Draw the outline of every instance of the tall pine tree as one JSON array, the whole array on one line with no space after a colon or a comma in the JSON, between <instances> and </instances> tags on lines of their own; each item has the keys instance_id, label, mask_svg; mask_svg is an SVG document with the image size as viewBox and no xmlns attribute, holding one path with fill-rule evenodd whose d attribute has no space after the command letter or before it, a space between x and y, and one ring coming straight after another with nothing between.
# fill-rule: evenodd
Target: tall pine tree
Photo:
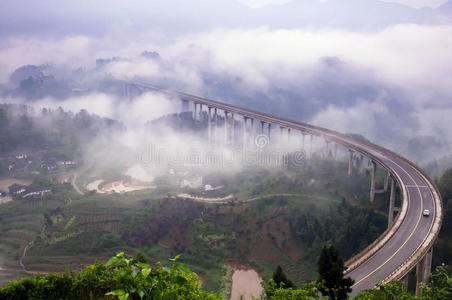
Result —
<instances>
[{"instance_id":1,"label":"tall pine tree","mask_svg":"<svg viewBox=\"0 0 452 300\"><path fill-rule=\"evenodd\" d=\"M293 283L290 279L288 279L286 275L283 271L280 265L278 265L274 273L273 272L273 277L272 277L275 283L277 288L285 288L283 289L293 288L295 287Z\"/></svg>"},{"instance_id":2,"label":"tall pine tree","mask_svg":"<svg viewBox=\"0 0 452 300\"><path fill-rule=\"evenodd\" d=\"M319 289L324 296L328 296L331 299L343 300L347 299L347 294L352 291L351 287L355 281L350 278L344 278L344 272L345 270L344 263L337 250L332 246L324 246L321 252L318 263L319 269L319 281L321 284Z\"/></svg>"}]
</instances>

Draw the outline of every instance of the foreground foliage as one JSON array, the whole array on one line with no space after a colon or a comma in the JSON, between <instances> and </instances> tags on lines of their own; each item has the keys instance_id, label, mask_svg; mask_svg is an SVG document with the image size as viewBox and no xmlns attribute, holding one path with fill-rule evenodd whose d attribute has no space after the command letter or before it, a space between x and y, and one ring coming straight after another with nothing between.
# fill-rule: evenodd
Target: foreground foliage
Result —
<instances>
[{"instance_id":1,"label":"foreground foliage","mask_svg":"<svg viewBox=\"0 0 452 300\"><path fill-rule=\"evenodd\" d=\"M185 264L177 262L177 258L171 259L172 263L171 267L163 266L158 263L156 267L152 267L145 263L140 262L132 258L126 258L124 253L120 253L104 264L96 263L87 267L79 273L67 272L61 275L53 274L31 278L24 278L19 281L13 281L0 290L0 299L118 299L122 300L131 299L221 299L215 295L201 290L198 278Z\"/></svg>"},{"instance_id":2,"label":"foreground foliage","mask_svg":"<svg viewBox=\"0 0 452 300\"><path fill-rule=\"evenodd\" d=\"M169 260L173 263L169 266L163 266L159 263L154 267L134 258L127 258L123 253L119 253L104 264L96 263L77 273L68 271L62 275L52 274L30 278L24 278L19 281L13 281L0 290L0 299L10 300L23 299L117 299L121 300L130 299L194 299L217 300L222 297L201 290L198 276L190 270L188 266L177 261L178 256ZM433 272L429 283L422 286L423 290L422 296L418 297L406 292L402 282L393 282L386 284L379 284L376 288L360 292L354 299L359 300L391 300L395 299L408 300L428 300L452 299L452 272L448 266L442 265ZM287 278L282 269L278 267L273 278L263 284L264 291L261 298L271 300L295 300L338 299L337 295L322 297L319 292L326 288L324 280L314 283L302 284L297 288L286 283L291 281ZM278 282L274 281L283 278Z\"/></svg>"},{"instance_id":3,"label":"foreground foliage","mask_svg":"<svg viewBox=\"0 0 452 300\"><path fill-rule=\"evenodd\" d=\"M352 291L351 287L354 282L350 277L344 278L344 272L345 270L344 263L337 250L332 246L324 247L322 250L318 261L319 281L319 289L323 296L328 296L332 299L344 300L347 299L347 295Z\"/></svg>"},{"instance_id":4,"label":"foreground foliage","mask_svg":"<svg viewBox=\"0 0 452 300\"><path fill-rule=\"evenodd\" d=\"M452 273L449 266L441 265L431 275L431 279L429 283L422 286L423 291L421 296L416 296L405 291L405 288L401 282L391 282L387 284L378 284L376 288L367 290L361 292L352 299L359 300L435 300L452 299ZM319 292L324 286L321 281L315 284L306 284L301 286L297 289L292 289L278 288L272 278L268 283L264 285L264 294L265 299L274 300L281 300L285 299L300 300L323 299L335 299L334 296L329 298L320 297Z\"/></svg>"}]
</instances>

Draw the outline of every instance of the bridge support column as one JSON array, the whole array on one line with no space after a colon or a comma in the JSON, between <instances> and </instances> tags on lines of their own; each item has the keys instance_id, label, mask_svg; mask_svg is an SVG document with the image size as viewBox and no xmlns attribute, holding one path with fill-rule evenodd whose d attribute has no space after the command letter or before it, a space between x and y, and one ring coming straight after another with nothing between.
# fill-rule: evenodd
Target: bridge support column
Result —
<instances>
[{"instance_id":1,"label":"bridge support column","mask_svg":"<svg viewBox=\"0 0 452 300\"><path fill-rule=\"evenodd\" d=\"M228 112L226 111L224 111L224 144L227 145L228 143L228 132L227 128L228 124Z\"/></svg>"},{"instance_id":2,"label":"bridge support column","mask_svg":"<svg viewBox=\"0 0 452 300\"><path fill-rule=\"evenodd\" d=\"M363 171L363 164L364 156L362 154L358 157L357 162L358 168L360 175Z\"/></svg>"},{"instance_id":3,"label":"bridge support column","mask_svg":"<svg viewBox=\"0 0 452 300\"><path fill-rule=\"evenodd\" d=\"M209 143L209 146L212 141L212 138L211 134L212 136L211 127L211 112L212 108L210 107L208 107L208 115L207 119L208 135L208 145Z\"/></svg>"},{"instance_id":4,"label":"bridge support column","mask_svg":"<svg viewBox=\"0 0 452 300\"><path fill-rule=\"evenodd\" d=\"M386 172L384 180L384 185L383 192L387 192L388 188L390 173L388 172Z\"/></svg>"},{"instance_id":5,"label":"bridge support column","mask_svg":"<svg viewBox=\"0 0 452 300\"><path fill-rule=\"evenodd\" d=\"M328 158L329 156L329 145L330 141L326 140L325 141L325 158Z\"/></svg>"},{"instance_id":6,"label":"bridge support column","mask_svg":"<svg viewBox=\"0 0 452 300\"><path fill-rule=\"evenodd\" d=\"M373 161L371 161L372 170L371 171L371 180L370 197L370 202L372 202L374 201L375 193L375 183L376 171L376 167L377 167L375 162Z\"/></svg>"},{"instance_id":7,"label":"bridge support column","mask_svg":"<svg viewBox=\"0 0 452 300\"><path fill-rule=\"evenodd\" d=\"M428 282L431 270L432 256L432 249L429 249L429 250L422 260L416 265L416 278L417 276L416 285L416 295L420 296L422 291L421 287L421 283L426 283Z\"/></svg>"},{"instance_id":8,"label":"bridge support column","mask_svg":"<svg viewBox=\"0 0 452 300\"><path fill-rule=\"evenodd\" d=\"M254 119L249 117L244 116L243 137L243 143L244 147L248 146L250 143L249 138L254 138ZM250 128L248 125L248 118L250 121Z\"/></svg>"},{"instance_id":9,"label":"bridge support column","mask_svg":"<svg viewBox=\"0 0 452 300\"><path fill-rule=\"evenodd\" d=\"M217 118L218 120L217 108L214 108L213 113L213 127L211 129L212 131L213 141L216 145L217 139L217 131L218 123Z\"/></svg>"},{"instance_id":10,"label":"bridge support column","mask_svg":"<svg viewBox=\"0 0 452 300\"><path fill-rule=\"evenodd\" d=\"M338 146L335 142L334 144L334 148L333 157L335 161L337 158L337 154Z\"/></svg>"},{"instance_id":11,"label":"bridge support column","mask_svg":"<svg viewBox=\"0 0 452 300\"><path fill-rule=\"evenodd\" d=\"M349 150L349 157L348 172L348 176L351 176L353 172L353 159L354 151L350 149Z\"/></svg>"},{"instance_id":12,"label":"bridge support column","mask_svg":"<svg viewBox=\"0 0 452 300\"><path fill-rule=\"evenodd\" d=\"M268 124L268 135L269 141L271 138L271 125L273 124L269 123Z\"/></svg>"},{"instance_id":13,"label":"bridge support column","mask_svg":"<svg viewBox=\"0 0 452 300\"><path fill-rule=\"evenodd\" d=\"M189 101L187 100L182 100L182 112L190 111L189 110Z\"/></svg>"},{"instance_id":14,"label":"bridge support column","mask_svg":"<svg viewBox=\"0 0 452 300\"><path fill-rule=\"evenodd\" d=\"M248 118L245 116L243 116L243 130L242 134L243 140L243 147L246 148L247 144L247 122Z\"/></svg>"},{"instance_id":15,"label":"bridge support column","mask_svg":"<svg viewBox=\"0 0 452 300\"><path fill-rule=\"evenodd\" d=\"M309 158L312 158L313 142L313 136L311 133L310 140L310 149Z\"/></svg>"},{"instance_id":16,"label":"bridge support column","mask_svg":"<svg viewBox=\"0 0 452 300\"><path fill-rule=\"evenodd\" d=\"M405 292L406 291L408 290L409 278L409 273L411 272L408 273L400 280L402 283L404 287Z\"/></svg>"},{"instance_id":17,"label":"bridge support column","mask_svg":"<svg viewBox=\"0 0 452 300\"><path fill-rule=\"evenodd\" d=\"M301 132L302 136L302 149L305 150L305 133L303 132Z\"/></svg>"},{"instance_id":18,"label":"bridge support column","mask_svg":"<svg viewBox=\"0 0 452 300\"><path fill-rule=\"evenodd\" d=\"M426 255L425 260L425 264L423 278L423 282L426 283L429 281L432 267L432 262L433 248L434 247L430 248Z\"/></svg>"},{"instance_id":19,"label":"bridge support column","mask_svg":"<svg viewBox=\"0 0 452 300\"><path fill-rule=\"evenodd\" d=\"M197 118L197 104L198 103L194 102L194 116L193 118L196 122Z\"/></svg>"},{"instance_id":20,"label":"bridge support column","mask_svg":"<svg viewBox=\"0 0 452 300\"><path fill-rule=\"evenodd\" d=\"M394 217L395 207L395 185L396 183L394 179L391 179L391 184L390 199L388 217L388 227L392 224Z\"/></svg>"},{"instance_id":21,"label":"bridge support column","mask_svg":"<svg viewBox=\"0 0 452 300\"><path fill-rule=\"evenodd\" d=\"M253 146L255 144L253 144L255 136L254 123L254 119L252 118L250 118L251 122L251 126L249 130L250 138L251 138L250 142Z\"/></svg>"},{"instance_id":22,"label":"bridge support column","mask_svg":"<svg viewBox=\"0 0 452 300\"><path fill-rule=\"evenodd\" d=\"M234 148L235 142L235 122L234 113L231 113L231 123L232 121L231 128L231 144Z\"/></svg>"}]
</instances>

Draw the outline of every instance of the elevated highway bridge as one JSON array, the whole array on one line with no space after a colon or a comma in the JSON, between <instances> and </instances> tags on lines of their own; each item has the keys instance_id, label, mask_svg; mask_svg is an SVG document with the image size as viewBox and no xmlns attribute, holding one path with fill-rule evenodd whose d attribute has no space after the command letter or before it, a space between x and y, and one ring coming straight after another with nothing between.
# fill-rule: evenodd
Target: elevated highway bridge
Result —
<instances>
[{"instance_id":1,"label":"elevated highway bridge","mask_svg":"<svg viewBox=\"0 0 452 300\"><path fill-rule=\"evenodd\" d=\"M303 137L304 142L304 136L319 137L325 140L327 148L330 143L341 146L349 150L349 166L348 175L352 175L353 169L353 160L356 156L367 157L372 163L371 177L370 198L372 202L377 192L381 192L375 188L375 174L377 166L384 169L388 176L385 184L384 191L388 188L390 178L391 185L390 190L388 228L378 239L361 252L346 262L348 268L345 274L355 280L352 295L356 295L359 291L372 288L379 282L386 283L395 280L401 280L407 284L408 273L416 268L417 279L416 292L420 293L420 283L427 281L431 270L432 248L440 230L443 213L440 195L437 189L427 175L412 162L389 150L377 145L355 137L305 123L286 119L279 117L200 97L173 90L163 89L147 84L126 82L124 86L125 95L131 91L136 94L152 91L160 93L181 101L184 110L191 110L190 106L194 107L195 115L204 109L208 114L208 121L209 131L216 126L217 114L221 110L226 124L230 124L228 129L226 125L224 130L232 130L232 137L237 130L233 128L237 119L242 122L243 138L249 138L256 126L260 126L261 133L266 133L270 139L271 129L280 128L281 135L284 129L289 136L290 132L299 131ZM397 185L401 192L401 207L395 207L395 189ZM422 214L425 209L430 210L430 216L426 217Z\"/></svg>"}]
</instances>

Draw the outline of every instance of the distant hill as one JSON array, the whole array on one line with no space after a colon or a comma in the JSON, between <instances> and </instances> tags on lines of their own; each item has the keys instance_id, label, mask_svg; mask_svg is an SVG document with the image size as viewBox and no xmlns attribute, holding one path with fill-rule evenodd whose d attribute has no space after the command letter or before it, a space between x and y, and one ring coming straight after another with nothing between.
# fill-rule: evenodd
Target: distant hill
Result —
<instances>
[{"instance_id":1,"label":"distant hill","mask_svg":"<svg viewBox=\"0 0 452 300\"><path fill-rule=\"evenodd\" d=\"M451 16L451 20L452 18L452 1L448 1L448 2L437 8L437 12L440 12L442 14L447 14Z\"/></svg>"},{"instance_id":2,"label":"distant hill","mask_svg":"<svg viewBox=\"0 0 452 300\"><path fill-rule=\"evenodd\" d=\"M56 17L59 1L53 0L36 3L24 0L17 0L7 5L9 9L0 10L0 36L28 32L40 32L60 35L66 33L77 34L96 34L108 32L111 20L110 15L115 15L115 22L134 20L132 28L137 30L144 29L158 29L168 34L173 35L210 30L214 28L247 28L261 26L267 26L271 28L298 28L306 26L323 27L328 26L357 30L378 30L394 24L407 23L423 24L452 23L448 18L437 18L438 12L442 15L451 13L451 2L447 3L437 9L426 8L418 9L406 5L375 0L329 0L324 2L317 0L295 0L283 5L270 5L258 8L252 8L230 0L217 0L213 1L199 0L192 0L188 6L185 0L159 0L137 3L129 6L126 16L118 16L115 11L115 5L111 5L106 1L97 1L92 5L73 4L74 8L65 15L64 23ZM28 15L26 11L34 11L33 19ZM16 20L21 19L20 27ZM80 23L81 18L84 22Z\"/></svg>"}]
</instances>

